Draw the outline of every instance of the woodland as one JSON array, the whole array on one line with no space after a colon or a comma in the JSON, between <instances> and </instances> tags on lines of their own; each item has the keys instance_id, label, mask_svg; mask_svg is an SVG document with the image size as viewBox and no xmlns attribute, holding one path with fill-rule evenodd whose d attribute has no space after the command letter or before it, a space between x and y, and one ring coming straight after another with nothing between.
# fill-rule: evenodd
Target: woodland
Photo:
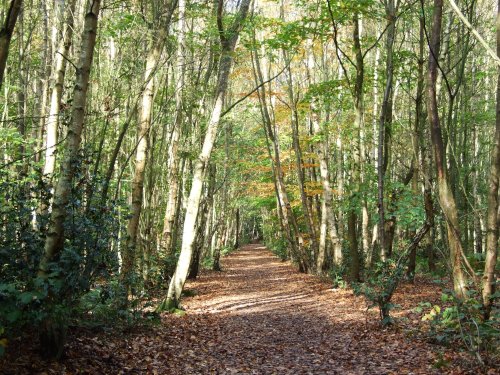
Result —
<instances>
[{"instance_id":1,"label":"woodland","mask_svg":"<svg viewBox=\"0 0 500 375\"><path fill-rule=\"evenodd\" d=\"M0 0L0 373L13 374L435 374L500 374L500 315L498 281L500 142L500 0Z\"/></svg>"}]
</instances>

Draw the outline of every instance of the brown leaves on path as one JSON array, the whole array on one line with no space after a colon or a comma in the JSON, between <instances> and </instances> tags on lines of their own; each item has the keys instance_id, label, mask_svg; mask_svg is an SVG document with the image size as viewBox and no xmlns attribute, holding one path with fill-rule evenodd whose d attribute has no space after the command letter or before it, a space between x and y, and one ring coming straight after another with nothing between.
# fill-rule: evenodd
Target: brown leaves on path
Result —
<instances>
[{"instance_id":1,"label":"brown leaves on path","mask_svg":"<svg viewBox=\"0 0 500 375\"><path fill-rule=\"evenodd\" d=\"M195 281L187 284L187 288L196 291L196 296L183 299L186 316L163 315L162 326L123 337L107 334L77 336L71 341L66 359L61 364L48 364L45 371L39 364L32 368L17 367L22 373L155 374L403 374L464 374L468 372L458 366L462 355L407 336L402 328L380 329L375 311L367 314L365 301L348 290L332 290L330 284L316 277L299 273L288 263L280 261L261 245L248 245L224 259L222 272L205 272ZM417 295L423 299L439 298L439 290L429 284L425 289L405 285L395 298L398 302L413 301L397 315L408 315L412 320L409 310L418 303Z\"/></svg>"}]
</instances>

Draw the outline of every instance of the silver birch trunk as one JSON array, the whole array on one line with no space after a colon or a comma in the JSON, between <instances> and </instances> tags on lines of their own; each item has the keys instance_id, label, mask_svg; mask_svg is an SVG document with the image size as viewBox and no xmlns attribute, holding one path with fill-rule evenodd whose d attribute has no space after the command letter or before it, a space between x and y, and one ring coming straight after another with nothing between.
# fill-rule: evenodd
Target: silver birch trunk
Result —
<instances>
[{"instance_id":1,"label":"silver birch trunk","mask_svg":"<svg viewBox=\"0 0 500 375\"><path fill-rule=\"evenodd\" d=\"M136 150L135 161L134 176L132 184L131 205L131 212L127 227L127 236L122 257L123 261L121 274L120 276L126 288L128 287L135 262L137 243L138 230L143 201L143 191L146 166L150 143L149 140L149 134L151 125L154 96L154 76L156 72L163 48L165 33L161 30L158 37L152 43L147 58L144 79L146 83L145 88L142 94L138 128L138 141Z\"/></svg>"},{"instance_id":2,"label":"silver birch trunk","mask_svg":"<svg viewBox=\"0 0 500 375\"><path fill-rule=\"evenodd\" d=\"M251 0L242 0L236 19L227 32L223 29L222 18L223 1L219 0L217 12L219 34L221 38L222 52L219 69L215 102L207 128L202 148L194 167L193 179L187 205L183 231L181 252L178 260L176 269L170 283L166 301L166 308L178 307L182 291L187 277L192 256L195 239L195 230L203 184L208 164L219 126L224 102L228 86L230 73L233 61L233 54L243 22L247 15Z\"/></svg>"},{"instance_id":3,"label":"silver birch trunk","mask_svg":"<svg viewBox=\"0 0 500 375\"><path fill-rule=\"evenodd\" d=\"M308 266L308 258L304 248L304 241L299 229L295 215L291 207L286 189L280 154L278 129L274 121L271 117L271 112L269 111L265 84L258 91L262 118L267 142L268 154L273 166L273 175L275 182L278 208L286 237L291 249L291 255L292 261L298 261L300 272L307 272ZM257 84L261 84L265 81L258 55L255 55L254 68L254 77ZM272 103L274 98L270 98Z\"/></svg>"},{"instance_id":4,"label":"silver birch trunk","mask_svg":"<svg viewBox=\"0 0 500 375\"><path fill-rule=\"evenodd\" d=\"M181 129L183 122L183 90L185 83L185 43L185 12L186 4L185 0L179 0L178 5L178 35L177 64L180 68L176 86L176 115L174 124L170 149L170 153L169 188L162 235L162 247L166 254L171 254L173 251L172 246L172 242L176 213L178 209L179 181L179 157L178 152L181 133Z\"/></svg>"},{"instance_id":5,"label":"silver birch trunk","mask_svg":"<svg viewBox=\"0 0 500 375\"><path fill-rule=\"evenodd\" d=\"M318 105L314 99L311 104L311 120L312 130L314 134L320 136L319 146L315 148L320 164L320 174L323 191L323 197L321 207L321 217L320 236L318 254L316 261L316 268L319 273L326 271L327 259L327 250L326 237L328 233L333 250L333 259L336 264L340 264L342 258L341 245L336 226L336 220L333 209L333 194L330 181L330 173L328 167L329 146L328 143L328 134L321 129ZM311 43L308 49L308 73L310 84L314 84L314 56Z\"/></svg>"},{"instance_id":6,"label":"silver birch trunk","mask_svg":"<svg viewBox=\"0 0 500 375\"><path fill-rule=\"evenodd\" d=\"M322 212L322 227L325 220L326 224L326 227L333 250L333 255L334 261L337 265L341 263L342 259L342 253L341 242L339 238L336 226L336 220L333 208L333 194L330 179L330 173L328 169L328 159L329 151L325 134L323 139L321 140L320 145L316 149L320 165L320 173L323 190L323 201L324 213ZM320 252L317 261L317 268L319 272L324 271L326 252ZM312 122L315 135L316 134L321 134L321 130L317 115L314 114L314 108L313 110ZM327 220L323 219L323 215L324 215Z\"/></svg>"},{"instance_id":7,"label":"silver birch trunk","mask_svg":"<svg viewBox=\"0 0 500 375\"><path fill-rule=\"evenodd\" d=\"M498 243L499 231L498 227L499 221L499 191L500 169L500 70L499 73L499 81L497 85L496 125L492 154L488 198L487 224L486 243L486 259L483 280L483 289L482 293L485 310L485 318L489 318L492 302L491 297L495 290L495 271L498 253ZM497 15L497 55L500 56L500 11ZM498 4L500 10L500 0Z\"/></svg>"},{"instance_id":8,"label":"silver birch trunk","mask_svg":"<svg viewBox=\"0 0 500 375\"><path fill-rule=\"evenodd\" d=\"M57 133L59 122L60 110L68 57L72 43L74 24L74 16L76 4L76 0L71 0L65 7L63 3L58 1L54 10L57 21L57 27L61 32L58 42L54 41L52 43L58 45L54 58L54 67L51 85L50 102L49 113L45 125L46 129L45 152L45 159L43 173L47 179L51 179L55 170L56 158Z\"/></svg>"},{"instance_id":9,"label":"silver birch trunk","mask_svg":"<svg viewBox=\"0 0 500 375\"><path fill-rule=\"evenodd\" d=\"M304 213L306 226L309 233L312 246L312 254L316 253L318 248L317 239L313 218L308 205L305 189L305 181L302 152L300 145L299 122L299 117L293 85L293 79L292 72L290 68L290 60L285 50L283 53L284 59L288 65L287 71L288 97L290 101L291 111L292 143L295 155L295 166L302 207Z\"/></svg>"},{"instance_id":10,"label":"silver birch trunk","mask_svg":"<svg viewBox=\"0 0 500 375\"><path fill-rule=\"evenodd\" d=\"M63 248L65 238L64 225L67 215L67 206L69 202L72 188L72 182L79 154L85 117L85 111L90 74L92 64L97 33L98 19L101 1L94 0L89 11L85 16L79 61L73 93L73 101L71 111L72 115L65 144L66 153L61 165L61 173L55 189L53 206L44 247L44 253L40 262L39 271L39 276L46 277L49 270L50 263L56 261Z\"/></svg>"}]
</instances>

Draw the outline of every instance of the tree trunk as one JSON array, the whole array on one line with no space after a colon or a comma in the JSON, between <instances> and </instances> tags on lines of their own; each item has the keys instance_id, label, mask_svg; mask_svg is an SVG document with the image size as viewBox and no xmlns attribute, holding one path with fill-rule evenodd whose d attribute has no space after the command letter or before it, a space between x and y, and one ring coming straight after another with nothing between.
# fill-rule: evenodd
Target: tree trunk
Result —
<instances>
[{"instance_id":1,"label":"tree trunk","mask_svg":"<svg viewBox=\"0 0 500 375\"><path fill-rule=\"evenodd\" d=\"M413 177L412 189L415 196L418 194L418 180L419 176L423 175L424 181L427 177L426 174L419 165L419 157L421 146L420 142L421 140L425 121L423 112L424 100L424 88L425 84L424 69L424 58L425 38L424 21L422 17L419 18L419 49L417 74L417 89L415 101L415 126L412 138L413 153L412 162L412 168L415 169L415 173ZM409 254L409 263L407 271L407 278L413 283L416 269L417 248L415 246ZM427 215L426 220L428 224L433 223L433 218L429 217L432 215ZM425 190L424 196L425 196L424 200L427 199L427 190ZM422 165L425 163L422 159ZM425 181L423 186L426 186Z\"/></svg>"},{"instance_id":2,"label":"tree trunk","mask_svg":"<svg viewBox=\"0 0 500 375\"><path fill-rule=\"evenodd\" d=\"M233 249L238 249L240 246L240 210L241 209L237 208L235 214L235 227L234 242Z\"/></svg>"},{"instance_id":3,"label":"tree trunk","mask_svg":"<svg viewBox=\"0 0 500 375\"><path fill-rule=\"evenodd\" d=\"M108 196L111 180L115 171L116 162L118 159L119 153L124 140L128 129L133 119L137 112L138 102L130 111L127 118L120 129L117 138L113 151L110 157L108 166L104 180L102 190L100 202L103 207L108 201Z\"/></svg>"},{"instance_id":4,"label":"tree trunk","mask_svg":"<svg viewBox=\"0 0 500 375\"><path fill-rule=\"evenodd\" d=\"M473 200L472 204L473 216L473 224L474 252L480 255L483 251L483 235L481 225L482 214L481 209L481 196L478 190L478 186L480 182L480 173L479 168L474 168L472 178L472 194ZM474 160L479 160L479 152L480 148L478 128L475 124L473 133L474 151Z\"/></svg>"},{"instance_id":5,"label":"tree trunk","mask_svg":"<svg viewBox=\"0 0 500 375\"><path fill-rule=\"evenodd\" d=\"M203 250L203 239L204 225L208 212L208 205L204 204L201 210L202 211L199 216L196 231L196 236L193 255L189 269L188 277L186 278L192 280L197 278L199 273L200 266L200 262Z\"/></svg>"},{"instance_id":6,"label":"tree trunk","mask_svg":"<svg viewBox=\"0 0 500 375\"><path fill-rule=\"evenodd\" d=\"M333 248L333 257L336 265L340 265L342 258L342 248L340 239L337 232L335 215L333 209L333 194L330 181L330 175L328 167L328 160L329 150L327 142L327 135L323 133L324 138L316 149L320 164L320 169L321 181L323 188L323 208L325 219L321 219L326 221L325 228L329 234L329 238ZM317 270L321 272L325 271L326 259L326 254L320 252L317 261ZM313 106L312 121L315 134L321 134L321 131L317 114L315 114L315 109Z\"/></svg>"},{"instance_id":7,"label":"tree trunk","mask_svg":"<svg viewBox=\"0 0 500 375\"><path fill-rule=\"evenodd\" d=\"M396 17L394 0L388 0L386 3L386 15L388 21L386 39L386 83L381 110L378 134L378 161L377 165L378 179L378 207L379 219L378 226L379 232L378 234L381 258L382 262L386 260L388 255L387 246L387 240L393 240L386 235L384 195L385 176L390 162L392 121L393 87L393 77L394 73L393 60L393 50L395 35Z\"/></svg>"},{"instance_id":8,"label":"tree trunk","mask_svg":"<svg viewBox=\"0 0 500 375\"><path fill-rule=\"evenodd\" d=\"M458 297L462 298L466 298L466 280L462 268L462 262L463 250L461 242L456 203L449 184L446 169L446 157L439 117L436 88L436 84L438 72L438 61L440 50L440 46L443 6L443 0L434 0L433 20L430 44L429 67L427 77L427 86L428 94L427 103L432 143L437 174L437 178L439 197L439 202L442 209L446 222L447 235L452 271L454 290Z\"/></svg>"},{"instance_id":9,"label":"tree trunk","mask_svg":"<svg viewBox=\"0 0 500 375\"><path fill-rule=\"evenodd\" d=\"M336 219L333 208L333 193L330 180L330 173L328 163L328 158L330 154L327 129L321 129L320 120L320 112L317 101L313 98L310 108L310 117L312 134L320 137L319 145L314 150L318 156L319 161L320 179L323 189L322 199L320 211L321 216L320 239L318 246L318 254L316 258L316 268L317 272L322 273L326 271L328 266L326 237L328 233L333 250L333 260L336 265L340 265L342 258L342 248L336 225ZM308 48L308 66L309 85L315 84L313 80L315 63L312 45Z\"/></svg>"},{"instance_id":10,"label":"tree trunk","mask_svg":"<svg viewBox=\"0 0 500 375\"><path fill-rule=\"evenodd\" d=\"M299 133L299 117L294 94L292 74L291 70L289 67L289 59L285 50L283 53L285 61L288 65L287 73L288 91L288 96L290 101L291 113L292 142L295 155L295 165L299 190L303 212L305 217L305 221L312 246L312 254L316 253L318 248L316 232L312 216L308 204L305 189L305 179L303 165L302 151L300 146Z\"/></svg>"},{"instance_id":11,"label":"tree trunk","mask_svg":"<svg viewBox=\"0 0 500 375\"><path fill-rule=\"evenodd\" d=\"M168 254L172 254L172 242L176 213L178 209L177 204L178 200L180 180L179 171L179 166L180 162L178 153L179 147L179 142L184 119L183 108L184 96L185 74L186 70L184 57L185 53L185 11L186 5L185 0L179 0L178 5L178 31L177 38L178 42L177 59L177 64L179 67L179 77L177 77L176 91L176 107L175 122L173 126L170 152L169 189L163 227L162 240L162 249Z\"/></svg>"},{"instance_id":12,"label":"tree trunk","mask_svg":"<svg viewBox=\"0 0 500 375\"><path fill-rule=\"evenodd\" d=\"M228 235L229 228L227 223L230 219L231 215L227 213L228 209L228 187L223 185L222 189L221 206L219 211L220 215L219 220L221 224L221 228L219 232L219 236L216 247L214 252L213 261L213 265L212 269L215 271L221 271L220 260L221 252L222 248L226 246L226 239ZM228 181L228 136L227 127L224 130L224 161L222 175L222 181Z\"/></svg>"},{"instance_id":13,"label":"tree trunk","mask_svg":"<svg viewBox=\"0 0 500 375\"><path fill-rule=\"evenodd\" d=\"M8 57L10 44L19 13L20 13L23 1L21 0L12 0L8 9L4 23L4 25L0 31L0 89L2 86L4 77L4 73Z\"/></svg>"},{"instance_id":14,"label":"tree trunk","mask_svg":"<svg viewBox=\"0 0 500 375\"><path fill-rule=\"evenodd\" d=\"M92 64L96 39L100 4L100 0L94 0L89 11L85 16L81 46L80 55L73 94L73 102L71 110L72 119L69 125L68 133L65 143L66 154L61 164L61 173L55 190L53 208L45 242L44 252L39 266L38 277L47 278L50 273L51 264L57 262L64 246L65 236L64 227L67 216L67 207L70 202L73 179L78 163L82 132L84 125L88 86ZM59 358L63 352L66 328L64 321L58 321L56 317L48 316L40 328L40 341L44 356L48 358Z\"/></svg>"},{"instance_id":15,"label":"tree trunk","mask_svg":"<svg viewBox=\"0 0 500 375\"><path fill-rule=\"evenodd\" d=\"M355 163L351 178L355 187L355 192L359 193L361 186L361 159L362 159L360 143L361 143L360 135L361 129L364 125L364 95L363 91L364 81L364 60L361 48L360 35L359 15L356 12L353 18L353 51L356 57L356 75L354 91L355 121L355 128L357 144L354 151L354 155ZM358 246L357 225L358 217L354 201L350 206L348 214L348 236L350 247L350 281L360 281L360 256Z\"/></svg>"},{"instance_id":16,"label":"tree trunk","mask_svg":"<svg viewBox=\"0 0 500 375\"><path fill-rule=\"evenodd\" d=\"M348 214L348 239L350 246L350 255L351 257L349 269L349 282L356 282L360 281L360 266L358 244L357 232L356 228L357 216L355 212L352 209Z\"/></svg>"},{"instance_id":17,"label":"tree trunk","mask_svg":"<svg viewBox=\"0 0 500 375\"><path fill-rule=\"evenodd\" d=\"M483 280L483 290L482 292L485 318L488 319L490 314L492 302L491 297L495 290L495 270L498 252L498 243L499 231L498 227L499 221L499 189L500 167L500 69L497 67L499 71L497 86L496 125L491 161L491 168L489 184L488 199L487 224L486 247L486 259ZM497 54L500 58L500 10L497 16ZM500 7L500 0L497 5Z\"/></svg>"},{"instance_id":18,"label":"tree trunk","mask_svg":"<svg viewBox=\"0 0 500 375\"><path fill-rule=\"evenodd\" d=\"M301 272L307 272L308 268L308 260L303 247L303 239L298 227L297 221L295 215L292 211L285 185L280 153L279 146L279 137L277 131L277 127L272 122L268 107L266 89L264 84L257 92L258 92L262 118L269 158L273 167L273 175L279 215L288 242L290 246L292 260L297 261ZM255 53L254 64L254 77L257 85L263 84L264 80L262 70L260 64L259 57Z\"/></svg>"},{"instance_id":19,"label":"tree trunk","mask_svg":"<svg viewBox=\"0 0 500 375\"><path fill-rule=\"evenodd\" d=\"M97 31L98 18L100 7L100 0L93 0L91 9L85 16L80 55L73 95L73 102L71 110L71 119L65 144L66 153L61 165L61 173L55 190L53 206L43 254L39 268L39 276L46 278L49 272L50 263L56 261L63 248L65 238L64 225L67 215L67 206L70 201L73 177L78 163L82 132L84 125L88 85L93 58Z\"/></svg>"},{"instance_id":20,"label":"tree trunk","mask_svg":"<svg viewBox=\"0 0 500 375\"><path fill-rule=\"evenodd\" d=\"M168 309L179 306L180 298L188 272L192 256L195 237L194 231L199 209L203 183L207 167L216 138L229 81L229 77L233 60L233 55L242 25L247 15L251 0L242 0L238 13L227 34L223 27L222 15L223 7L223 1L219 0L217 14L218 27L221 41L222 53L219 65L219 71L215 101L210 120L207 125L207 129L204 140L202 150L195 164L191 189L188 200L184 225L181 251L175 272L170 283L165 306Z\"/></svg>"},{"instance_id":21,"label":"tree trunk","mask_svg":"<svg viewBox=\"0 0 500 375\"><path fill-rule=\"evenodd\" d=\"M47 112L47 104L49 97L49 90L50 78L52 75L52 69L51 65L53 60L52 55L51 43L49 43L49 5L45 2L40 2L40 11L43 16L43 55L41 61L41 75L39 79L37 90L38 104L38 111L39 116L38 127L33 128L32 131L33 137L37 140L36 145L37 148L45 148L44 139L45 124ZM35 157L35 160L38 164L41 160L41 153L38 153ZM35 212L33 223L35 229L37 217Z\"/></svg>"},{"instance_id":22,"label":"tree trunk","mask_svg":"<svg viewBox=\"0 0 500 375\"><path fill-rule=\"evenodd\" d=\"M165 38L165 31L160 31L159 35L151 42L151 46L147 57L144 78L145 83L146 81L145 89L142 94L141 107L138 125L138 143L136 149L135 160L134 177L132 182L131 205L131 212L127 227L127 236L122 255L123 262L120 277L128 293L134 268L137 248L137 242L139 222L141 214L143 201L143 190L146 166L147 162L150 143L149 138L154 98L154 76L156 72L162 52Z\"/></svg>"},{"instance_id":23,"label":"tree trunk","mask_svg":"<svg viewBox=\"0 0 500 375\"><path fill-rule=\"evenodd\" d=\"M52 43L58 45L54 58L53 77L52 76L49 113L45 125L46 130L45 153L45 160L43 172L46 178L50 181L55 170L56 155L57 135L61 105L61 101L64 85L66 71L67 61L72 43L74 24L74 16L76 5L76 0L72 0L65 5L58 1L55 10L57 21L57 25L61 32L58 43L55 41Z\"/></svg>"}]
</instances>

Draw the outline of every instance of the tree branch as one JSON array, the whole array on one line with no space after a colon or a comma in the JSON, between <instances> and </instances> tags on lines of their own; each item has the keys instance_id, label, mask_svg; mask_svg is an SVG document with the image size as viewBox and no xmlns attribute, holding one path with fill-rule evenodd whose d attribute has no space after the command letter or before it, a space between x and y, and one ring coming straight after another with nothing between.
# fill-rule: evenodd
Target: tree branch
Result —
<instances>
[{"instance_id":1,"label":"tree branch","mask_svg":"<svg viewBox=\"0 0 500 375\"><path fill-rule=\"evenodd\" d=\"M263 82L257 86L251 91L243 97L242 98L238 100L229 107L221 114L221 118L228 114L232 109L245 100L255 92L261 88L263 86L279 77L285 70L288 66L287 64L278 74L277 74L271 78Z\"/></svg>"},{"instance_id":2,"label":"tree branch","mask_svg":"<svg viewBox=\"0 0 500 375\"><path fill-rule=\"evenodd\" d=\"M448 0L452 9L457 15L464 24L472 33L476 38L483 46L487 52L497 65L500 66L500 59L495 52L481 36L477 30L473 27L469 21L463 14L459 8L454 0Z\"/></svg>"}]
</instances>

